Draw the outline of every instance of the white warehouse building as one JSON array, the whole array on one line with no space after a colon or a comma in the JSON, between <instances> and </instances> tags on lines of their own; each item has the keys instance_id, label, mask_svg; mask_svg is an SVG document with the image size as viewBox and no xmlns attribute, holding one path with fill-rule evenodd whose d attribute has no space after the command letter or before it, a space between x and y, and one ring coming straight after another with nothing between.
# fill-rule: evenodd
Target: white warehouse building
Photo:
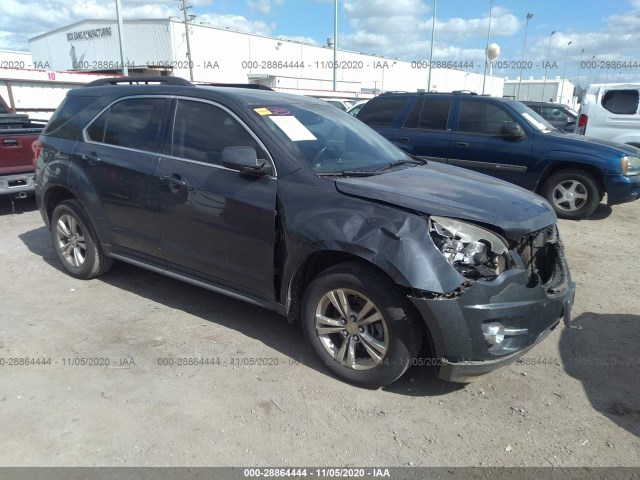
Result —
<instances>
[{"instance_id":1,"label":"white warehouse building","mask_svg":"<svg viewBox=\"0 0 640 480\"><path fill-rule=\"evenodd\" d=\"M189 23L189 40L192 60L193 80L197 82L232 83L259 83L279 90L319 96L368 97L383 91L408 91L427 90L428 72L424 62L412 62L339 50L337 56L337 89L333 92L333 49L326 46L246 33L202 24ZM116 20L84 20L32 38L30 44L34 62L49 64L51 70L102 73L121 73L120 50L118 38L118 26ZM124 60L130 75L171 75L189 79L190 75L184 22L171 19L125 20L123 28ZM482 94L484 77L483 65L463 65L464 69L432 68L431 91L469 90ZM504 78L487 75L484 92L496 96L503 96ZM441 61L437 67L451 66Z\"/></svg>"},{"instance_id":2,"label":"white warehouse building","mask_svg":"<svg viewBox=\"0 0 640 480\"><path fill-rule=\"evenodd\" d=\"M575 85L570 81L557 76L556 78L538 79L531 78L519 80L506 79L504 85L504 96L510 98L522 101L541 101L571 105L573 106L576 100L574 96Z\"/></svg>"}]
</instances>

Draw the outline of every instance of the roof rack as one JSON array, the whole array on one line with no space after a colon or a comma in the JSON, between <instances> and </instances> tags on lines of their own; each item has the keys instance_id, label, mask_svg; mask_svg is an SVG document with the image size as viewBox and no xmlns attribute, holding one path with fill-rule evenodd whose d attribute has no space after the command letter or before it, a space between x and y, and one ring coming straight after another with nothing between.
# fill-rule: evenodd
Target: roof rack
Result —
<instances>
[{"instance_id":1,"label":"roof rack","mask_svg":"<svg viewBox=\"0 0 640 480\"><path fill-rule=\"evenodd\" d=\"M273 91L273 89L267 86L260 84L255 84L233 83L206 83L198 85L205 86L227 87L242 88Z\"/></svg>"},{"instance_id":2,"label":"roof rack","mask_svg":"<svg viewBox=\"0 0 640 480\"><path fill-rule=\"evenodd\" d=\"M123 84L127 84L131 85L138 84L156 84L182 86L194 86L191 82L179 77L161 76L128 76L126 77L114 77L95 80L83 86L86 87L92 87L112 85Z\"/></svg>"}]
</instances>

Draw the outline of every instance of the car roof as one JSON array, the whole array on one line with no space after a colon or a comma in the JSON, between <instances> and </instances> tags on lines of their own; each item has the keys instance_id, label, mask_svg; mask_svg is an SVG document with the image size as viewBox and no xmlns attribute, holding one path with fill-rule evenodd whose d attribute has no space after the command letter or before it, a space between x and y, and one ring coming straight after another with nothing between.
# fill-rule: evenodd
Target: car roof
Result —
<instances>
[{"instance_id":1,"label":"car roof","mask_svg":"<svg viewBox=\"0 0 640 480\"><path fill-rule=\"evenodd\" d=\"M430 96L437 97L463 97L475 99L486 99L490 101L495 101L507 103L515 101L513 99L501 97L493 97L489 95L477 95L479 94L460 91L456 91L452 92L385 92L375 98L397 97L404 98L426 98Z\"/></svg>"},{"instance_id":2,"label":"car roof","mask_svg":"<svg viewBox=\"0 0 640 480\"><path fill-rule=\"evenodd\" d=\"M229 103L239 106L255 105L274 106L285 104L304 104L327 105L327 103L311 97L286 93L276 92L269 89L250 88L245 85L226 86L222 85L191 85L187 84L129 84L85 86L71 90L68 95L79 96L101 96L116 99L122 97L138 95L158 95L185 96Z\"/></svg>"}]
</instances>

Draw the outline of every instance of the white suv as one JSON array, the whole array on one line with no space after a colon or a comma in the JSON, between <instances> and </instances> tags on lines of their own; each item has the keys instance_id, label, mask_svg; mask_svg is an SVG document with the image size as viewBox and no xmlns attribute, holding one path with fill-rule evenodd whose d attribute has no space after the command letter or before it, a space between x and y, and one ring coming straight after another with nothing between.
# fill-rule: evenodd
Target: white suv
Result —
<instances>
[{"instance_id":1,"label":"white suv","mask_svg":"<svg viewBox=\"0 0 640 480\"><path fill-rule=\"evenodd\" d=\"M627 144L640 147L640 115L639 111L640 97L640 84L600 84L589 86L580 109L577 128L575 133L609 141Z\"/></svg>"}]
</instances>

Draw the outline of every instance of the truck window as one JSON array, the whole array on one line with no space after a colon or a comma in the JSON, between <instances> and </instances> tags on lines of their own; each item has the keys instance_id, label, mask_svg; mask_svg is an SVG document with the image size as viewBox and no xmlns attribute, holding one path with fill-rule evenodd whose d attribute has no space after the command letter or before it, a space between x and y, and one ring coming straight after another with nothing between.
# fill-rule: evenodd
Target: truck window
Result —
<instances>
[{"instance_id":1,"label":"truck window","mask_svg":"<svg viewBox=\"0 0 640 480\"><path fill-rule=\"evenodd\" d=\"M357 118L369 126L382 127L390 127L396 117L407 101L403 98L397 98L389 97L387 98L379 97L373 101L370 101L365 105L357 116Z\"/></svg>"},{"instance_id":2,"label":"truck window","mask_svg":"<svg viewBox=\"0 0 640 480\"><path fill-rule=\"evenodd\" d=\"M639 90L610 90L605 93L602 99L602 106L608 111L615 114L628 115L632 115L637 114L639 102Z\"/></svg>"},{"instance_id":3,"label":"truck window","mask_svg":"<svg viewBox=\"0 0 640 480\"><path fill-rule=\"evenodd\" d=\"M458 121L458 131L471 133L495 135L499 135L503 125L507 123L517 123L508 113L497 106L483 102L467 101L462 100L460 106L460 111Z\"/></svg>"},{"instance_id":4,"label":"truck window","mask_svg":"<svg viewBox=\"0 0 640 480\"><path fill-rule=\"evenodd\" d=\"M448 99L429 98L416 101L416 102L403 126L404 128L445 131L447 127L449 114L452 101Z\"/></svg>"}]
</instances>

